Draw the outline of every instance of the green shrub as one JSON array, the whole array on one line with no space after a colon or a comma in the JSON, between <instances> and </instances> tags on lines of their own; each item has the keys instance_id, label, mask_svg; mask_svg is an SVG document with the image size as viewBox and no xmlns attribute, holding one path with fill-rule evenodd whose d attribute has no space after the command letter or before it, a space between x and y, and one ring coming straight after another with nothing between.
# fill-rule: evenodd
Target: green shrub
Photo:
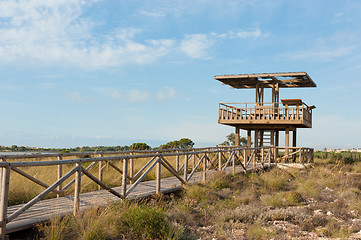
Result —
<instances>
[{"instance_id":1,"label":"green shrub","mask_svg":"<svg viewBox=\"0 0 361 240\"><path fill-rule=\"evenodd\" d=\"M229 188L231 186L232 180L230 176L222 172L217 172L213 174L212 174L206 184L208 186L214 190L220 190L225 188Z\"/></svg>"},{"instance_id":2,"label":"green shrub","mask_svg":"<svg viewBox=\"0 0 361 240\"><path fill-rule=\"evenodd\" d=\"M281 194L274 194L270 195L262 195L260 198L261 202L266 206L270 206L275 207L283 206L284 204L283 198L279 195Z\"/></svg>"},{"instance_id":3,"label":"green shrub","mask_svg":"<svg viewBox=\"0 0 361 240\"><path fill-rule=\"evenodd\" d=\"M62 219L60 217L56 217L52 218L48 224L38 225L39 230L43 233L45 239L54 240L62 240L66 238L69 232L70 226L70 217L68 216Z\"/></svg>"},{"instance_id":4,"label":"green shrub","mask_svg":"<svg viewBox=\"0 0 361 240\"><path fill-rule=\"evenodd\" d=\"M261 224L257 223L254 224L249 226L247 230L247 236L251 239L269 239L273 238L276 234L276 233L268 229L264 228Z\"/></svg>"},{"instance_id":5,"label":"green shrub","mask_svg":"<svg viewBox=\"0 0 361 240\"><path fill-rule=\"evenodd\" d=\"M305 201L305 200L302 195L302 194L298 192L291 191L289 192L284 192L283 194L285 201L287 205L297 205Z\"/></svg>"},{"instance_id":6,"label":"green shrub","mask_svg":"<svg viewBox=\"0 0 361 240\"><path fill-rule=\"evenodd\" d=\"M139 206L132 206L125 211L119 220L119 230L121 234L125 235L129 234L135 238L142 239L161 239L165 238L168 234L169 230L169 225L163 210L157 207Z\"/></svg>"},{"instance_id":7,"label":"green shrub","mask_svg":"<svg viewBox=\"0 0 361 240\"><path fill-rule=\"evenodd\" d=\"M286 171L277 169L274 169L269 172L266 172L260 175L260 179L261 178L263 182L263 186L268 190L272 191L287 190L288 184L288 182L292 180L293 176Z\"/></svg>"}]
</instances>

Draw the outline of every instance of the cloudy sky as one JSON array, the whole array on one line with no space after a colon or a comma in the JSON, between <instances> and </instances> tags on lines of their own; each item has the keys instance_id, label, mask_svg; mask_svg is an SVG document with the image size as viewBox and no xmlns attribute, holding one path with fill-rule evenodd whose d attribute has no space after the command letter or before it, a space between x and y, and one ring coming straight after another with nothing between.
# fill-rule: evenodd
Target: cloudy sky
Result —
<instances>
[{"instance_id":1,"label":"cloudy sky","mask_svg":"<svg viewBox=\"0 0 361 240\"><path fill-rule=\"evenodd\" d=\"M314 129L300 130L298 136L299 145L319 148L344 147L361 147L361 82L359 78L361 71L361 1L311 0L302 1L288 0L171 0L110 0L106 1L74 0L0 0L0 106L1 110L0 131L0 145L20 145L44 147L63 147L109 145L129 145L134 142L145 142L153 146L184 137L190 138L199 146L212 146L223 141L233 128L217 124L218 102L248 102L254 99L254 90L241 90L231 89L214 80L214 75L271 72L306 71L318 85L315 89L282 89L280 98L301 98L309 105L316 105L313 116Z\"/></svg>"}]
</instances>

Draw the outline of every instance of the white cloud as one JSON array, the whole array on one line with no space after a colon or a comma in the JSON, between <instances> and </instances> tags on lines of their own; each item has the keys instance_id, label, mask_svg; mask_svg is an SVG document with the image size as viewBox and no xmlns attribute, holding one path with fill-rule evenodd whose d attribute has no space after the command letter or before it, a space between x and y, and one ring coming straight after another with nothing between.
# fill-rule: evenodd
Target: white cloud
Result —
<instances>
[{"instance_id":1,"label":"white cloud","mask_svg":"<svg viewBox=\"0 0 361 240\"><path fill-rule=\"evenodd\" d=\"M235 31L230 31L224 34L214 33L185 35L183 39L149 39L142 41L136 41L135 37L142 32L142 29L134 28L115 28L101 32L97 31L104 23L95 21L84 15L84 9L97 1L71 0L24 0L14 1L0 1L0 62L21 62L47 65L54 64L62 64L88 68L103 68L120 66L127 64L147 64L155 61L162 57L180 49L188 56L195 59L211 59L210 48L218 41L223 39L242 38L256 38L263 35L259 29ZM148 11L141 11L142 15L157 17L163 16L164 9Z\"/></svg>"},{"instance_id":2,"label":"white cloud","mask_svg":"<svg viewBox=\"0 0 361 240\"><path fill-rule=\"evenodd\" d=\"M38 62L47 64L58 63L69 64L86 67L99 67L118 66L124 64L131 63L142 64L151 62L168 53L169 48L172 46L172 41L164 40L151 41L143 43L136 42L131 39L142 30L132 28L118 29L102 34L93 34L93 27L97 24L82 15L82 11L85 6L90 4L94 1L72 0L55 0L51 1L39 0L31 0L29 1L4 1L0 2L0 61L19 61Z\"/></svg>"},{"instance_id":3,"label":"white cloud","mask_svg":"<svg viewBox=\"0 0 361 240\"><path fill-rule=\"evenodd\" d=\"M214 33L214 32L207 34L196 34L186 35L184 39L181 41L180 48L184 53L192 58L197 59L210 59L209 49L218 41L223 40L231 39L235 39L258 38L264 36L268 36L268 34L264 34L260 29L256 28L257 29L249 30L229 31L225 33Z\"/></svg>"},{"instance_id":4,"label":"white cloud","mask_svg":"<svg viewBox=\"0 0 361 240\"><path fill-rule=\"evenodd\" d=\"M169 87L165 87L165 88L159 90L157 96L159 100L169 99L174 97L176 94L176 92L174 88Z\"/></svg>"},{"instance_id":5,"label":"white cloud","mask_svg":"<svg viewBox=\"0 0 361 240\"><path fill-rule=\"evenodd\" d=\"M190 35L186 35L185 39L181 42L180 48L184 53L192 58L199 59L205 59L209 58L209 55L207 51L213 44L214 41L209 37L205 34L194 34Z\"/></svg>"}]
</instances>

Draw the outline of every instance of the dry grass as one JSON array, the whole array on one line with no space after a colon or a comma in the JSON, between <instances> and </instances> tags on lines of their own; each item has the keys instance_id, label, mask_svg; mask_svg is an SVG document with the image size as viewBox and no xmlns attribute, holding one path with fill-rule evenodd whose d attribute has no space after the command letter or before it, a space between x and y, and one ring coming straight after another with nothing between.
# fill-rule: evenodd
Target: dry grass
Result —
<instances>
[{"instance_id":1,"label":"dry grass","mask_svg":"<svg viewBox=\"0 0 361 240\"><path fill-rule=\"evenodd\" d=\"M64 222L55 219L52 223L42 228L44 233L49 232L56 237L50 239L58 239L65 231L67 237L71 236L75 239L210 239L306 239L318 237L347 239L361 228L361 183L358 173L354 174L359 164L348 166L344 165L330 164L318 162L312 168L288 171L275 168L265 172L252 173L232 176L219 173L214 175L204 184L189 185L178 195L155 196L150 199L133 203L126 202L105 207L100 211L96 209L70 220L65 218Z\"/></svg>"}]
</instances>

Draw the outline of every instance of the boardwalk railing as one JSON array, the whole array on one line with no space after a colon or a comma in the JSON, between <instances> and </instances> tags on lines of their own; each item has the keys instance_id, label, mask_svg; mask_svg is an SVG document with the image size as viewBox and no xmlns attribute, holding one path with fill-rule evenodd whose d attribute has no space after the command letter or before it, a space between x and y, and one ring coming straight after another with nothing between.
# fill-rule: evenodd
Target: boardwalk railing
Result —
<instances>
[{"instance_id":1,"label":"boardwalk railing","mask_svg":"<svg viewBox=\"0 0 361 240\"><path fill-rule=\"evenodd\" d=\"M73 213L77 214L80 209L80 194L82 190L82 178L87 177L97 184L100 188L105 189L120 199L124 199L128 197L152 171L154 171L155 185L155 193L160 193L162 181L165 177L174 176L180 184L185 185L201 173L202 181L206 180L208 171L217 171L236 172L236 166L241 168L244 172L271 165L275 162L293 159L303 163L307 163L313 160L313 149L303 148L289 148L292 153L288 156L278 156L285 149L277 147L248 148L240 147L218 147L214 148L182 149L147 151L135 151L88 153L42 154L26 155L4 155L0 156L0 228L0 240L5 238L7 225L15 220L41 200L53 193L58 197L73 195ZM18 174L35 184L42 186L44 190L25 204L21 205L9 215L8 211L9 193L11 184L10 179L12 174ZM57 180L49 184L37 178L37 174L33 175L26 172L27 168L35 167L39 168L53 166ZM116 190L104 181L105 167L113 169L121 178L120 191ZM136 173L134 165L138 160L143 162ZM97 165L98 174L92 169Z\"/></svg>"}]
</instances>

